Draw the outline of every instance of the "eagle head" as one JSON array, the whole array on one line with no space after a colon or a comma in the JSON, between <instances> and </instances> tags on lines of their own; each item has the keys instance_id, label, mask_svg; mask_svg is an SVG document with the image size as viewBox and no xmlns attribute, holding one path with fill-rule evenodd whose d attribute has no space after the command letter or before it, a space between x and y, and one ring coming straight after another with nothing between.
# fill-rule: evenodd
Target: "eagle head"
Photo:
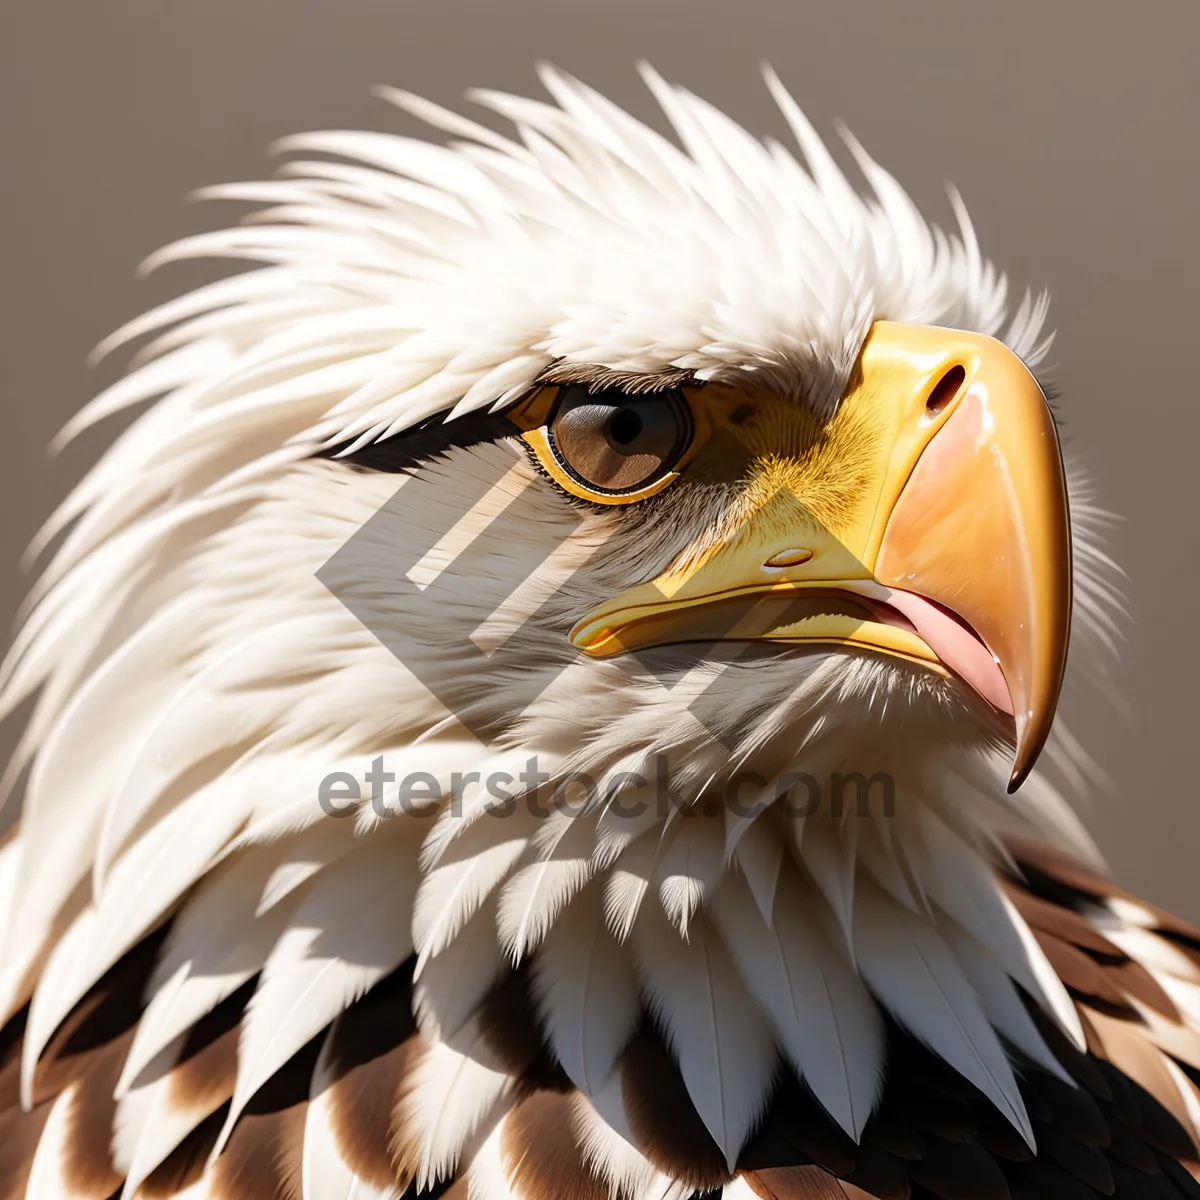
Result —
<instances>
[{"instance_id":1,"label":"eagle head","mask_svg":"<svg viewBox=\"0 0 1200 1200\"><path fill-rule=\"evenodd\" d=\"M799 150L757 140L696 96L645 73L678 141L660 135L571 78L545 71L553 105L482 91L473 98L517 127L513 138L394 89L384 96L451 135L450 145L345 131L294 137L280 178L209 192L260 206L237 228L183 240L153 262L218 255L255 264L133 321L103 349L148 336L129 375L100 396L65 432L151 399L48 526L59 542L7 667L5 704L39 695L11 776L32 765L19 835L3 850L12 879L0 1000L9 1016L32 998L21 1052L24 1098L32 1105L54 1036L89 991L149 945L125 1052L114 1068L113 1172L135 1190L206 1120L208 1178L219 1179L270 1087L304 1064L304 1195L334 1195L318 1181L365 1179L380 1197L469 1175L472 1195L671 1195L734 1184L789 1096L854 1144L883 1100L899 1033L1033 1139L1013 1058L1057 1078L1064 1047L1086 1041L1074 1004L1001 881L1018 838L1093 853L1056 791L1031 771L1050 734L1066 665L1073 601L1086 623L1108 620L1083 496L1069 500L1063 453L1037 370L1048 348L1045 296L1007 311L1006 281L981 254L964 206L952 193L955 233L926 222L896 181L845 135L866 187L852 185L777 79L767 79ZM236 1030L236 1065L169 1132L130 1100L159 1085L214 1012ZM553 1130L601 1191L523 1190L518 1176L541 1131ZM387 1103L368 1119L355 1070L387 1060ZM383 1125L382 1150L341 1135L346 1111Z\"/></svg>"}]
</instances>

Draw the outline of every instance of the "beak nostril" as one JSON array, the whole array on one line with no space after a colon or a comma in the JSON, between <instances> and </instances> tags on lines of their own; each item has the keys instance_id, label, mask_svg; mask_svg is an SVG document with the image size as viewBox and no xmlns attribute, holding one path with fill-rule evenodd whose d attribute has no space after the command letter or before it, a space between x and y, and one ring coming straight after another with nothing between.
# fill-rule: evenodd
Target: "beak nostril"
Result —
<instances>
[{"instance_id":1,"label":"beak nostril","mask_svg":"<svg viewBox=\"0 0 1200 1200\"><path fill-rule=\"evenodd\" d=\"M764 565L770 568L781 568L798 565L808 561L814 556L812 550L795 548L782 551L768 558Z\"/></svg>"},{"instance_id":2,"label":"beak nostril","mask_svg":"<svg viewBox=\"0 0 1200 1200\"><path fill-rule=\"evenodd\" d=\"M931 414L938 415L955 397L961 388L966 376L965 369L960 365L955 365L943 374L931 391L926 402L926 410Z\"/></svg>"}]
</instances>

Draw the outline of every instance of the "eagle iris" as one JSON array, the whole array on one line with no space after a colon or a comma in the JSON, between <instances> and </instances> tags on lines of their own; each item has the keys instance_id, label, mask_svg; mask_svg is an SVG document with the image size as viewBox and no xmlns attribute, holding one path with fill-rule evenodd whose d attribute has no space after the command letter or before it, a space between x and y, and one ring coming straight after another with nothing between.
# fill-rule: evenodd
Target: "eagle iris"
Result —
<instances>
[{"instance_id":1,"label":"eagle iris","mask_svg":"<svg viewBox=\"0 0 1200 1200\"><path fill-rule=\"evenodd\" d=\"M614 388L592 393L585 385L563 388L549 427L549 446L562 469L589 488L614 495L641 488L675 466L690 440L692 424L685 398L677 389L648 395L631 395Z\"/></svg>"}]
</instances>

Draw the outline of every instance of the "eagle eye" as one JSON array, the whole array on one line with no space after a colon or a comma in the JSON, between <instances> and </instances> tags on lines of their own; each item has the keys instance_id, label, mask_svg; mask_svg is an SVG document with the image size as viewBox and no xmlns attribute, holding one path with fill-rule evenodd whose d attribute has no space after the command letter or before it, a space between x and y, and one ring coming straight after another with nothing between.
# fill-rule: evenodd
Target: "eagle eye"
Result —
<instances>
[{"instance_id":1,"label":"eagle eye","mask_svg":"<svg viewBox=\"0 0 1200 1200\"><path fill-rule=\"evenodd\" d=\"M615 388L593 393L584 386L571 386L562 390L548 426L548 445L563 470L590 489L609 494L623 494L646 487L672 468L678 461L690 438L691 424L687 403L678 391L631 396Z\"/></svg>"},{"instance_id":2,"label":"eagle eye","mask_svg":"<svg viewBox=\"0 0 1200 1200\"><path fill-rule=\"evenodd\" d=\"M524 438L552 478L572 495L600 504L627 504L654 494L671 482L696 441L696 424L689 398L678 388L649 393L630 393L617 388L592 390L585 384L539 389L512 415Z\"/></svg>"}]
</instances>

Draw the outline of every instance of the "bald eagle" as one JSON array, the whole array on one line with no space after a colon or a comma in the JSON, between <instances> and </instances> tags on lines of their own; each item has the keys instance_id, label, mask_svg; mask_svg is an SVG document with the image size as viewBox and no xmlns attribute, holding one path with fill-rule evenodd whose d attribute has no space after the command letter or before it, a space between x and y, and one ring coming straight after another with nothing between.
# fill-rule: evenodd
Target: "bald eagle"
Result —
<instances>
[{"instance_id":1,"label":"bald eagle","mask_svg":"<svg viewBox=\"0 0 1200 1200\"><path fill-rule=\"evenodd\" d=\"M35 550L54 546L3 672L3 712L33 702L7 781L25 780L23 812L0 852L0 1196L41 1200L393 1200L444 1195L475 1200L1194 1197L1200 1195L1200 932L1115 887L1063 797L1033 768L1042 751L1070 767L1073 743L1053 723L1071 641L1080 666L1111 634L1116 601L1091 502L1069 479L1039 370L1048 349L1046 297L1009 304L1005 279L981 253L963 203L952 193L955 233L928 224L892 177L845 135L864 181L852 185L777 78L766 78L797 145L757 140L697 96L643 72L678 140L664 137L570 77L543 71L552 104L483 91L472 98L516 128L511 136L398 90L383 94L450 140L336 131L291 138L279 177L209 194L260 206L236 228L184 240L151 264L209 256L255 264L135 319L100 349L142 341L129 374L94 400L62 434L146 404L52 519Z\"/></svg>"}]
</instances>

